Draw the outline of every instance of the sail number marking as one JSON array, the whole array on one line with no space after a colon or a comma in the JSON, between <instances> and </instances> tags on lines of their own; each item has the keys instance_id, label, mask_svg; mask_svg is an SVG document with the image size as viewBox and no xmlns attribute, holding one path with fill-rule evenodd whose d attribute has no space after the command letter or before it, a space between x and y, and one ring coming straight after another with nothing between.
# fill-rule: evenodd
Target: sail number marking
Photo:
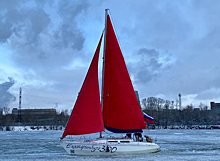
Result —
<instances>
[{"instance_id":1,"label":"sail number marking","mask_svg":"<svg viewBox=\"0 0 220 161\"><path fill-rule=\"evenodd\" d=\"M79 145L67 144L66 148L70 148L74 150L72 150L74 154L74 151L76 149L78 149L82 151L83 150L87 150L85 149L90 150L91 150L91 152L99 151L100 152L108 152L113 153L117 151L117 147L106 145L102 145L102 147L93 145L89 146L85 145Z\"/></svg>"}]
</instances>

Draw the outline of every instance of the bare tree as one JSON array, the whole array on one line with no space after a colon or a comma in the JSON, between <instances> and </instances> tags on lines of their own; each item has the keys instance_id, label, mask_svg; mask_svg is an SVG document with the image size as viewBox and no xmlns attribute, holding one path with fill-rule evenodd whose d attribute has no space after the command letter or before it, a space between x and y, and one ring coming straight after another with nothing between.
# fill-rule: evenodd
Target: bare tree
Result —
<instances>
[{"instance_id":1,"label":"bare tree","mask_svg":"<svg viewBox=\"0 0 220 161\"><path fill-rule=\"evenodd\" d=\"M3 111L6 116L9 112L10 110L11 109L7 107L3 107Z\"/></svg>"},{"instance_id":2,"label":"bare tree","mask_svg":"<svg viewBox=\"0 0 220 161\"><path fill-rule=\"evenodd\" d=\"M147 99L145 98L143 99L142 99L141 103L142 101L142 107L143 109L147 109Z\"/></svg>"}]
</instances>

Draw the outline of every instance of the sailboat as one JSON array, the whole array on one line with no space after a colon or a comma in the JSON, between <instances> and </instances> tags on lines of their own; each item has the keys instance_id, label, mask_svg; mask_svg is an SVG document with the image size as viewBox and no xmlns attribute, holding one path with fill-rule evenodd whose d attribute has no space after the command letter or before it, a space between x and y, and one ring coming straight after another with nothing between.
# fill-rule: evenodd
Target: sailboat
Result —
<instances>
[{"instance_id":1,"label":"sailboat","mask_svg":"<svg viewBox=\"0 0 220 161\"><path fill-rule=\"evenodd\" d=\"M135 94L129 74L120 48L110 18L108 9L105 10L105 28L102 34L97 47L88 71L69 119L64 132L61 138L61 146L71 155L107 155L130 154L135 154L152 153L160 151L160 147L156 143L152 143L137 139L134 134L131 138L132 133L137 134L141 134L142 130L147 128L138 100ZM98 77L98 62L100 49L103 37L104 37L104 46L102 79L101 102L100 99L100 95ZM79 141L68 140L64 139L67 135L81 135L90 134L92 133L100 133L100 137L96 139ZM115 133L126 133L128 137L102 137L102 132L106 130Z\"/></svg>"}]
</instances>

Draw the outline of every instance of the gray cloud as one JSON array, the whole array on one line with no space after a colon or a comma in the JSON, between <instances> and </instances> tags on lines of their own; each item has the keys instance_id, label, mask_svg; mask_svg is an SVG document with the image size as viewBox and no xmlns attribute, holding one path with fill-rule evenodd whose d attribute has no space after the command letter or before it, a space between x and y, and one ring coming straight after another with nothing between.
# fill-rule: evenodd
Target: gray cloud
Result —
<instances>
[{"instance_id":1,"label":"gray cloud","mask_svg":"<svg viewBox=\"0 0 220 161\"><path fill-rule=\"evenodd\" d=\"M8 80L9 78L9 82L5 82L0 84L0 108L7 107L8 107L8 105L12 102L16 100L16 97L12 94L9 92L9 89L13 86L15 82L13 78L9 77Z\"/></svg>"},{"instance_id":2,"label":"gray cloud","mask_svg":"<svg viewBox=\"0 0 220 161\"><path fill-rule=\"evenodd\" d=\"M77 21L82 19L89 6L87 1L52 1L48 2L35 0L27 1L18 0L18 1L9 0L9 1L0 1L0 41L1 45L6 46L11 54L8 56L18 72L15 77L19 78L19 82L24 88L24 96L26 96L26 101L30 100L29 104L31 105L32 96L39 97L36 93L31 96L25 95L25 91L39 91L50 94L55 93L54 90L58 91L67 90L76 86L74 85L80 86L77 80L79 75L78 70L69 69L70 66L79 60L86 58L89 56L84 54L83 49L85 39ZM44 99L49 101L51 99L49 98ZM44 104L47 105L46 100Z\"/></svg>"},{"instance_id":3,"label":"gray cloud","mask_svg":"<svg viewBox=\"0 0 220 161\"><path fill-rule=\"evenodd\" d=\"M85 0L84 2L78 1L77 3L73 3L69 1L60 1L58 5L59 6L58 11L59 14L62 20L62 23L60 27L56 32L54 35L56 40L57 39L59 40L54 44L57 45L59 47L61 46L65 48L68 47L70 47L78 50L82 49L84 41L84 36L83 38L82 33L80 30L77 26L77 19L81 14L87 10L88 6L87 2Z\"/></svg>"},{"instance_id":4,"label":"gray cloud","mask_svg":"<svg viewBox=\"0 0 220 161\"><path fill-rule=\"evenodd\" d=\"M37 1L33 0L34 1L16 1L16 3L12 3L15 1L1 1L0 10L1 10L0 19L0 39L1 43L7 43L13 52L12 59L19 66L27 68L30 68L35 71L41 70L42 68L46 69L49 68L49 69L67 65L73 61L73 57L80 57L79 52L83 47L84 42L84 38L81 31L78 27L77 20L81 15L87 8L88 6L86 2L77 1L73 2L61 1L50 3Z\"/></svg>"},{"instance_id":5,"label":"gray cloud","mask_svg":"<svg viewBox=\"0 0 220 161\"><path fill-rule=\"evenodd\" d=\"M169 67L164 64L167 64L170 60L169 58L165 57L166 62L160 60L161 58L159 52L154 49L152 49L142 48L138 50L136 55L137 57L137 62L133 63L129 63L129 67L128 67L134 75L134 79L136 84L142 83L146 84L148 82L155 79L160 76L162 72L168 68Z\"/></svg>"}]
</instances>

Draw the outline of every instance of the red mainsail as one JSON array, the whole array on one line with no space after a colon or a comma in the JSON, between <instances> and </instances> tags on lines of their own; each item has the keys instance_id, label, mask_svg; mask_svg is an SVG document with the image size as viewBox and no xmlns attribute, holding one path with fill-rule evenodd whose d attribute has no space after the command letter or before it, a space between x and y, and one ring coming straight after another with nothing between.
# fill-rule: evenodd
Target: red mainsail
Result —
<instances>
[{"instance_id":1,"label":"red mainsail","mask_svg":"<svg viewBox=\"0 0 220 161\"><path fill-rule=\"evenodd\" d=\"M104 66L103 97L102 95L103 101L103 116L105 128L113 132L136 132L136 130L146 129L146 125L144 121L143 115L141 110L136 96L127 70L125 62L114 31L109 15L107 15L106 38L105 45Z\"/></svg>"},{"instance_id":2,"label":"red mainsail","mask_svg":"<svg viewBox=\"0 0 220 161\"><path fill-rule=\"evenodd\" d=\"M104 127L102 113L101 109L100 96L98 78L98 61L101 43L102 37L102 35L99 42L96 51L85 79L80 92L77 99L74 107L68 122L62 137L62 139L66 137L64 136L71 135L79 135L93 133L104 131Z\"/></svg>"}]
</instances>

